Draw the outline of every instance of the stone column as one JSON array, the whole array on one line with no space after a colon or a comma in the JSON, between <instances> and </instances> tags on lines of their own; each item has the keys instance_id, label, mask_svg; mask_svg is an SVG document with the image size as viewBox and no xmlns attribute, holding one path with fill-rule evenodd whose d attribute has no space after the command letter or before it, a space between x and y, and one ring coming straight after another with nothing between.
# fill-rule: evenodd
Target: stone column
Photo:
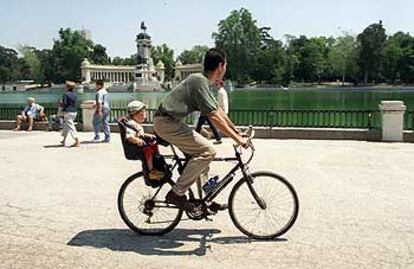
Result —
<instances>
[{"instance_id":1,"label":"stone column","mask_svg":"<svg viewBox=\"0 0 414 269\"><path fill-rule=\"evenodd\" d=\"M89 69L87 68L83 69L82 71L85 82L89 83L90 81L91 83L91 74Z\"/></svg>"},{"instance_id":2,"label":"stone column","mask_svg":"<svg viewBox=\"0 0 414 269\"><path fill-rule=\"evenodd\" d=\"M382 141L403 141L403 123L404 115L406 108L403 101L381 101L379 108L381 112L382 126Z\"/></svg>"},{"instance_id":3,"label":"stone column","mask_svg":"<svg viewBox=\"0 0 414 269\"><path fill-rule=\"evenodd\" d=\"M93 115L95 111L95 101L93 100L84 100L80 106L81 110L82 108L83 126L83 130L86 131L93 131Z\"/></svg>"}]
</instances>

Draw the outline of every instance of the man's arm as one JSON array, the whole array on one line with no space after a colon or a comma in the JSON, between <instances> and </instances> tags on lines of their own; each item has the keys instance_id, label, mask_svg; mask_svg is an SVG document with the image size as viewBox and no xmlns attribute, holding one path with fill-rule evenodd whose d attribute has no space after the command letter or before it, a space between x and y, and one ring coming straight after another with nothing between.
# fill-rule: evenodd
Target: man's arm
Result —
<instances>
[{"instance_id":1,"label":"man's arm","mask_svg":"<svg viewBox=\"0 0 414 269\"><path fill-rule=\"evenodd\" d=\"M102 114L102 99L100 95L98 94L97 93L96 104L96 113L98 114Z\"/></svg>"},{"instance_id":2,"label":"man's arm","mask_svg":"<svg viewBox=\"0 0 414 269\"><path fill-rule=\"evenodd\" d=\"M237 144L244 144L246 143L246 139L241 137L235 129L236 129L234 125L227 117L223 117L223 113L219 111L221 110L217 110L212 112L208 115L208 117L215 127L217 128L227 136L232 138ZM228 122L229 120L230 124Z\"/></svg>"},{"instance_id":3,"label":"man's arm","mask_svg":"<svg viewBox=\"0 0 414 269\"><path fill-rule=\"evenodd\" d=\"M101 114L102 114L102 105L99 101L96 106L96 113Z\"/></svg>"},{"instance_id":4,"label":"man's arm","mask_svg":"<svg viewBox=\"0 0 414 269\"><path fill-rule=\"evenodd\" d=\"M228 117L226 113L220 108L218 108L217 111L225 120L226 122L233 131L237 133L241 133L240 132L234 124Z\"/></svg>"},{"instance_id":5,"label":"man's arm","mask_svg":"<svg viewBox=\"0 0 414 269\"><path fill-rule=\"evenodd\" d=\"M95 106L96 108L95 113L100 114L102 114L102 95L101 97L100 93L96 93L96 102Z\"/></svg>"}]
</instances>

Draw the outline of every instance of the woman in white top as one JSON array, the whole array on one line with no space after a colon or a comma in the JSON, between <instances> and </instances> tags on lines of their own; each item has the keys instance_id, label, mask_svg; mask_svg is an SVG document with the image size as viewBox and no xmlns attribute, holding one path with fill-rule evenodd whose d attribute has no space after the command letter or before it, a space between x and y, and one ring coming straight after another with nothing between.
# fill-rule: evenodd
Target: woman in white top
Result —
<instances>
[{"instance_id":1,"label":"woman in white top","mask_svg":"<svg viewBox=\"0 0 414 269\"><path fill-rule=\"evenodd\" d=\"M219 108L220 108L226 113L224 114L228 114L229 110L228 100L228 96L226 91L223 86L223 81L219 81L218 83L217 81L218 92L217 99Z\"/></svg>"}]
</instances>

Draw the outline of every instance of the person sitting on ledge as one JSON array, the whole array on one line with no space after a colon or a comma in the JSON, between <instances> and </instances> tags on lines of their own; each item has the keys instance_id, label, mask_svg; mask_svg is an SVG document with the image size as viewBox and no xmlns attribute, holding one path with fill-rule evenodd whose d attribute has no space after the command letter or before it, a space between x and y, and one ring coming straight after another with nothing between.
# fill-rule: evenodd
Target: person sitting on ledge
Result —
<instances>
[{"instance_id":1,"label":"person sitting on ledge","mask_svg":"<svg viewBox=\"0 0 414 269\"><path fill-rule=\"evenodd\" d=\"M48 118L48 124L47 131L52 131L55 124L56 125L57 125L59 130L63 129L64 118L63 107L60 105L59 105L57 110L57 114L51 115ZM59 100L59 104L62 103L62 100Z\"/></svg>"},{"instance_id":2,"label":"person sitting on ledge","mask_svg":"<svg viewBox=\"0 0 414 269\"><path fill-rule=\"evenodd\" d=\"M33 97L29 97L26 106L19 116L17 114L16 121L16 127L13 131L19 131L21 128L21 122L28 122L28 126L27 131L32 131L33 127L33 122L38 116L38 106L39 105L35 104L35 100Z\"/></svg>"},{"instance_id":3,"label":"person sitting on ledge","mask_svg":"<svg viewBox=\"0 0 414 269\"><path fill-rule=\"evenodd\" d=\"M37 110L37 118L34 119L37 121L45 121L47 120L47 116L45 112L45 108L42 106L38 104L36 104Z\"/></svg>"}]
</instances>

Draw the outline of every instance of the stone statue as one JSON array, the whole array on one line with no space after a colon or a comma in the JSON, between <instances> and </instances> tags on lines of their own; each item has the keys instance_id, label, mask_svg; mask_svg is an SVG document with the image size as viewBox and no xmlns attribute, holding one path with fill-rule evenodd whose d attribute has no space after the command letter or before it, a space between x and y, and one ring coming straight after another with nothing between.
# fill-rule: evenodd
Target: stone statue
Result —
<instances>
[{"instance_id":1,"label":"stone statue","mask_svg":"<svg viewBox=\"0 0 414 269\"><path fill-rule=\"evenodd\" d=\"M143 30L145 33L147 28L145 25L144 21L141 22L141 28L140 26L141 30Z\"/></svg>"}]
</instances>

